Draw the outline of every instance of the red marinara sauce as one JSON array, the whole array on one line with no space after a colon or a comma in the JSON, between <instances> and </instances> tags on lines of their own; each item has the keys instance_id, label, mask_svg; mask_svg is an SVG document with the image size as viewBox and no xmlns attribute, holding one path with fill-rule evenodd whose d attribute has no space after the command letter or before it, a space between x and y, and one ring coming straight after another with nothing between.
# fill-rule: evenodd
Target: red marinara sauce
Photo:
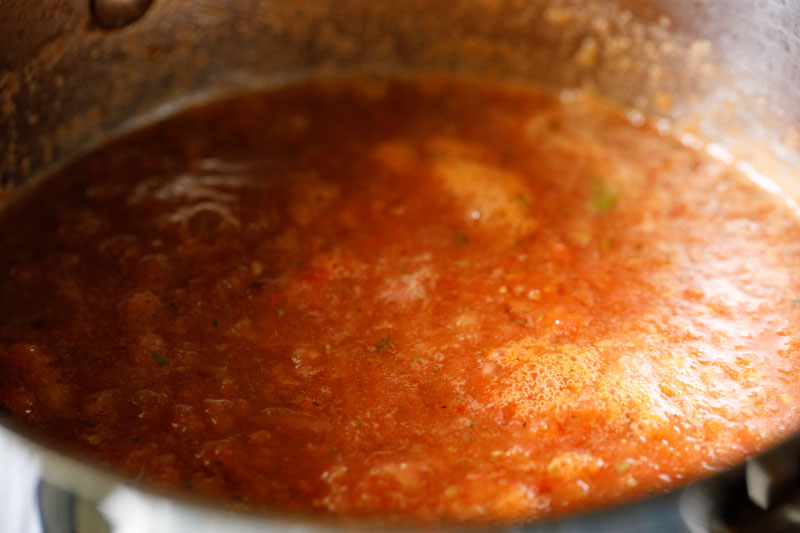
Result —
<instances>
[{"instance_id":1,"label":"red marinara sauce","mask_svg":"<svg viewBox=\"0 0 800 533\"><path fill-rule=\"evenodd\" d=\"M0 221L0 404L16 422L108 467L158 485L257 507L433 520L498 521L539 518L609 504L670 488L735 463L797 429L800 362L800 227L794 212L731 169L646 127L635 127L609 106L584 94L567 103L532 90L453 80L410 80L368 84L353 80L292 86L199 107L122 138L70 165L7 208Z\"/></svg>"}]
</instances>

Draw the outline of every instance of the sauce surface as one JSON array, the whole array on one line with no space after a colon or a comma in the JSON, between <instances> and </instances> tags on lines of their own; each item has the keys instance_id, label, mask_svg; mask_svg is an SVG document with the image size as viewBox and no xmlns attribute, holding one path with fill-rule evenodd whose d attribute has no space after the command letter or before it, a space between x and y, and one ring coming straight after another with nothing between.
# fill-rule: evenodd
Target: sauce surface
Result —
<instances>
[{"instance_id":1,"label":"sauce surface","mask_svg":"<svg viewBox=\"0 0 800 533\"><path fill-rule=\"evenodd\" d=\"M119 140L71 165L6 210L0 222L0 404L16 422L136 479L249 506L436 520L497 521L538 518L603 505L667 489L733 464L797 428L800 391L800 227L794 212L726 166L645 127L635 127L608 106L584 94L566 102L530 90L447 80L411 80L369 84L347 81L294 86L199 107Z\"/></svg>"}]
</instances>

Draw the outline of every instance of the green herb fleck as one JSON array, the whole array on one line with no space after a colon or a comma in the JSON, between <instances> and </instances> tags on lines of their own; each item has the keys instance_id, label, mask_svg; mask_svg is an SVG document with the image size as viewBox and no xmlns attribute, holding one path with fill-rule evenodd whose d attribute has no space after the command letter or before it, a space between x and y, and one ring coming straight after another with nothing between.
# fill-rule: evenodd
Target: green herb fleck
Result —
<instances>
[{"instance_id":1,"label":"green herb fleck","mask_svg":"<svg viewBox=\"0 0 800 533\"><path fill-rule=\"evenodd\" d=\"M388 348L390 345L390 338L388 334L381 339L379 343L375 345L375 349L382 350Z\"/></svg>"},{"instance_id":2,"label":"green herb fleck","mask_svg":"<svg viewBox=\"0 0 800 533\"><path fill-rule=\"evenodd\" d=\"M531 203L531 199L527 196L523 194L519 194L517 197L518 201L524 206L526 207L530 207Z\"/></svg>"},{"instance_id":3,"label":"green herb fleck","mask_svg":"<svg viewBox=\"0 0 800 533\"><path fill-rule=\"evenodd\" d=\"M592 177L592 192L591 203L593 210L597 213L605 213L617 203L618 199L618 195L610 189L603 179L599 177Z\"/></svg>"},{"instance_id":4,"label":"green herb fleck","mask_svg":"<svg viewBox=\"0 0 800 533\"><path fill-rule=\"evenodd\" d=\"M358 429L362 428L362 424L360 423L359 423L355 425L356 429Z\"/></svg>"},{"instance_id":5,"label":"green herb fleck","mask_svg":"<svg viewBox=\"0 0 800 533\"><path fill-rule=\"evenodd\" d=\"M414 357L412 362L417 362L421 360L420 356L416 356Z\"/></svg>"},{"instance_id":6,"label":"green herb fleck","mask_svg":"<svg viewBox=\"0 0 800 533\"><path fill-rule=\"evenodd\" d=\"M619 472L625 472L630 467L629 463L622 461L623 462L619 462L616 466L616 470Z\"/></svg>"},{"instance_id":7,"label":"green herb fleck","mask_svg":"<svg viewBox=\"0 0 800 533\"><path fill-rule=\"evenodd\" d=\"M169 366L169 361L163 357L160 353L156 351L152 351L152 356L155 362L160 366Z\"/></svg>"},{"instance_id":8,"label":"green herb fleck","mask_svg":"<svg viewBox=\"0 0 800 533\"><path fill-rule=\"evenodd\" d=\"M514 324L519 325L523 325L527 324L527 321L524 319L519 319L514 321Z\"/></svg>"},{"instance_id":9,"label":"green herb fleck","mask_svg":"<svg viewBox=\"0 0 800 533\"><path fill-rule=\"evenodd\" d=\"M457 242L461 244L465 244L469 242L469 240L466 234L459 232L457 235Z\"/></svg>"},{"instance_id":10,"label":"green herb fleck","mask_svg":"<svg viewBox=\"0 0 800 533\"><path fill-rule=\"evenodd\" d=\"M471 428L475 428L477 426L477 422L473 421L471 421L469 427Z\"/></svg>"}]
</instances>

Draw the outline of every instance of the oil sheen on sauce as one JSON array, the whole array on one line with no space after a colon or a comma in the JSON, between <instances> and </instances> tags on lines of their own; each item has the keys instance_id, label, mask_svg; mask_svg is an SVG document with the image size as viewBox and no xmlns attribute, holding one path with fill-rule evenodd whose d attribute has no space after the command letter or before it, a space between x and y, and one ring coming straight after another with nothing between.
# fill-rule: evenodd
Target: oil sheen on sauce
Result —
<instances>
[{"instance_id":1,"label":"oil sheen on sauce","mask_svg":"<svg viewBox=\"0 0 800 533\"><path fill-rule=\"evenodd\" d=\"M67 167L7 209L0 221L0 405L17 423L69 449L145 482L252 507L447 521L505 521L557 515L659 492L733 464L797 428L800 383L800 226L794 212L731 169L646 127L635 127L604 103L585 95L568 102L525 89L453 80L410 80L368 84L347 80L287 87L196 108L114 142Z\"/></svg>"}]
</instances>

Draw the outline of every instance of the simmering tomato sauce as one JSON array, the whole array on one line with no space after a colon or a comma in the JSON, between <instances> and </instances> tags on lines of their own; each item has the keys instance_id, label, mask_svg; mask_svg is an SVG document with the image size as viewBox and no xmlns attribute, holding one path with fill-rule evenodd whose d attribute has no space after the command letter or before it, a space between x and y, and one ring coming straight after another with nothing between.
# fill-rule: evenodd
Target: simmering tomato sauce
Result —
<instances>
[{"instance_id":1,"label":"simmering tomato sauce","mask_svg":"<svg viewBox=\"0 0 800 533\"><path fill-rule=\"evenodd\" d=\"M193 109L112 142L44 181L6 209L0 221L0 406L17 424L120 473L158 485L243 505L346 515L482 522L540 518L605 505L665 490L731 465L797 429L800 385L800 226L794 211L729 167L646 126L630 124L617 110L586 94L560 99L524 88L444 79L367 82L350 80L303 84L247 95Z\"/></svg>"}]
</instances>

